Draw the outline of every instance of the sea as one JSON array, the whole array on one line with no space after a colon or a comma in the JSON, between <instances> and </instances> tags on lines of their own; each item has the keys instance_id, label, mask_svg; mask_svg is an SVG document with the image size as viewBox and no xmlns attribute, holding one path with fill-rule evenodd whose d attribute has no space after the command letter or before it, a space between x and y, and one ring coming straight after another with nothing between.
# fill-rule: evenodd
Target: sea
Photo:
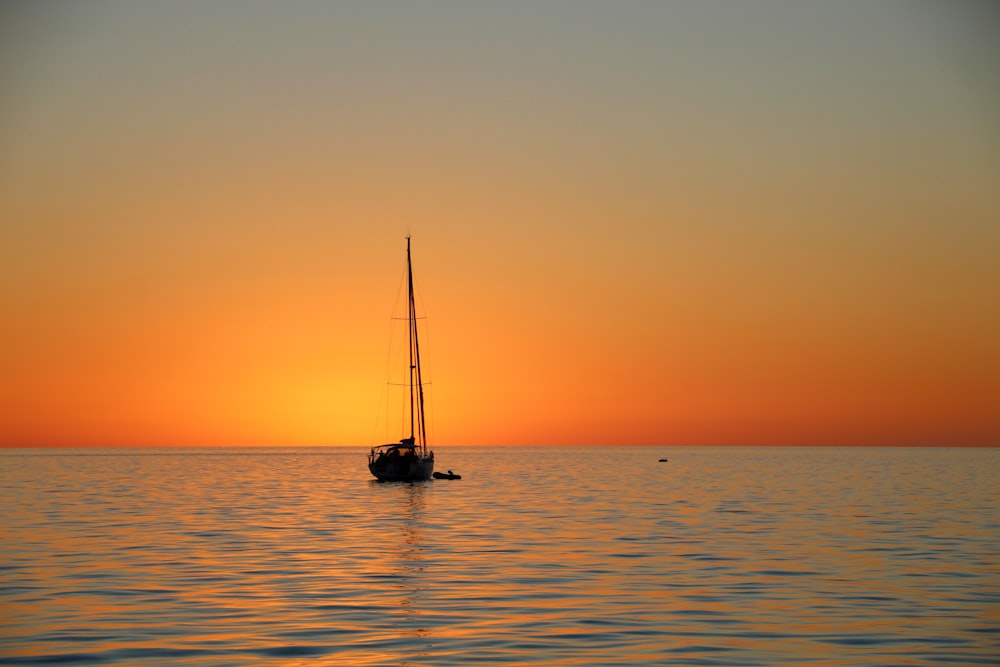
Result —
<instances>
[{"instance_id":1,"label":"sea","mask_svg":"<svg viewBox=\"0 0 1000 667\"><path fill-rule=\"evenodd\" d=\"M441 447L436 453L438 470L454 469L463 479L381 484L369 476L364 448L0 449L0 665L244 666L410 665L746 665L1000 665L1000 448L595 447Z\"/></svg>"}]
</instances>

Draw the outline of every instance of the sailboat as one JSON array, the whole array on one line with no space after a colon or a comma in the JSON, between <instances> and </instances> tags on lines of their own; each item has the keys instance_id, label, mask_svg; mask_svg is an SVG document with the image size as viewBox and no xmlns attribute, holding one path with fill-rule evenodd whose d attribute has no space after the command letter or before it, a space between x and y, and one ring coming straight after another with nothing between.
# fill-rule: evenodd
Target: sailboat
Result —
<instances>
[{"instance_id":1,"label":"sailboat","mask_svg":"<svg viewBox=\"0 0 1000 667\"><path fill-rule=\"evenodd\" d=\"M407 236L407 275L408 297L409 381L409 435L398 442L372 447L368 459L369 471L380 481L417 481L430 479L433 473L434 455L427 447L424 407L423 381L421 368L410 244L411 237Z\"/></svg>"}]
</instances>

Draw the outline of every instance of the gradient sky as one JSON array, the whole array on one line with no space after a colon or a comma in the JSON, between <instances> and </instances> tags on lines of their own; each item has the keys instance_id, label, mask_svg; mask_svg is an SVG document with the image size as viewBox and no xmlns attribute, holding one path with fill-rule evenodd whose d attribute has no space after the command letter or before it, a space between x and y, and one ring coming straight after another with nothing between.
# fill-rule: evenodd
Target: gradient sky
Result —
<instances>
[{"instance_id":1,"label":"gradient sky","mask_svg":"<svg viewBox=\"0 0 1000 667\"><path fill-rule=\"evenodd\" d=\"M382 437L377 425L393 303L405 260L405 234L413 233L415 271L429 328L425 346L433 387L432 445L483 444L1000 444L1000 9L991 2L226 2L5 2L0 5L0 445L190 445L369 444Z\"/></svg>"}]
</instances>

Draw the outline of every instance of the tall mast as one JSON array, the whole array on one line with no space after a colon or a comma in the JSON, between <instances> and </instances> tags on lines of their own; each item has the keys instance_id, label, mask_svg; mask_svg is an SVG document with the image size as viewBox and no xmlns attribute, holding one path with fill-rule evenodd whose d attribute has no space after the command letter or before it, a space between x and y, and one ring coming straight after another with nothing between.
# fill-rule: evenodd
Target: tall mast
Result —
<instances>
[{"instance_id":1,"label":"tall mast","mask_svg":"<svg viewBox=\"0 0 1000 667\"><path fill-rule=\"evenodd\" d=\"M414 439L415 431L414 425L415 421L414 402L414 373L415 369L414 358L414 296L412 272L412 268L410 254L410 237L407 235L407 253L408 285L408 334L409 356L409 396L410 430L409 436L412 441Z\"/></svg>"},{"instance_id":2,"label":"tall mast","mask_svg":"<svg viewBox=\"0 0 1000 667\"><path fill-rule=\"evenodd\" d=\"M410 247L410 237L407 235L407 258L409 314L410 372L410 438L419 435L419 443L422 453L426 454L426 433L424 417L424 401L420 360L412 266ZM417 410L414 410L415 397Z\"/></svg>"}]
</instances>

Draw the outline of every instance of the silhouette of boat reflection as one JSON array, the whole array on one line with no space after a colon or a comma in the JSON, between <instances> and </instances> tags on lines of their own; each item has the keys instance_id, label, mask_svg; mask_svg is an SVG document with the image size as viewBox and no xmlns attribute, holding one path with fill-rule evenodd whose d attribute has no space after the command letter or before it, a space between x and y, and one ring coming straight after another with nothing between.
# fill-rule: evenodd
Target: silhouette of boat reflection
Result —
<instances>
[{"instance_id":1,"label":"silhouette of boat reflection","mask_svg":"<svg viewBox=\"0 0 1000 667\"><path fill-rule=\"evenodd\" d=\"M387 539L380 553L377 574L372 578L386 598L385 641L389 652L395 660L404 660L394 664L411 664L407 662L427 656L432 645L432 624L427 622L428 609L426 600L427 568L423 513L430 482L415 482L407 485L375 485L385 490L388 497L382 499L399 510L396 518L385 525L397 528L385 532Z\"/></svg>"}]
</instances>

